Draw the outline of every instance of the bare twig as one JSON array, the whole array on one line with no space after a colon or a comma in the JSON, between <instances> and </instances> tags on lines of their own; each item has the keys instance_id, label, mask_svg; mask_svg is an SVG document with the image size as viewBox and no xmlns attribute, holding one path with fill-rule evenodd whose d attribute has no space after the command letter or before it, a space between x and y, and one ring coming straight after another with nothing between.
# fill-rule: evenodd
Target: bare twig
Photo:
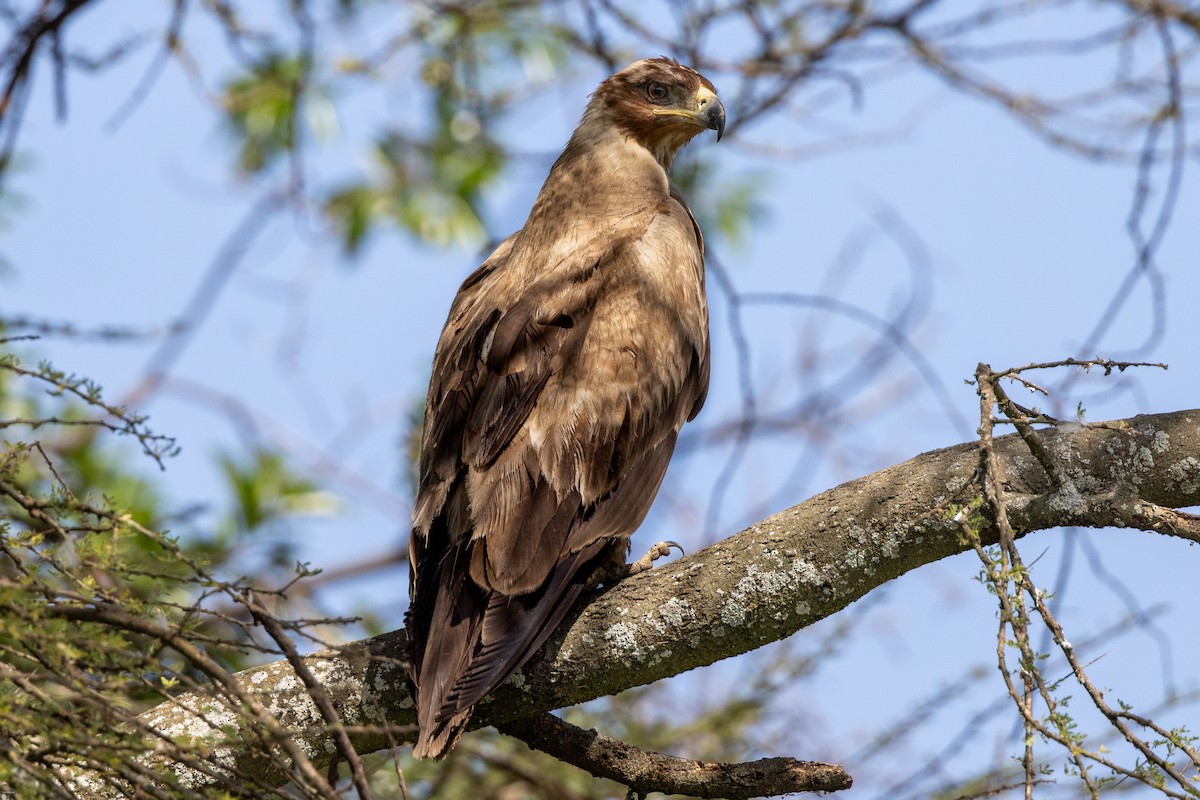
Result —
<instances>
[{"instance_id":1,"label":"bare twig","mask_svg":"<svg viewBox=\"0 0 1200 800\"><path fill-rule=\"evenodd\" d=\"M1160 753L1161 748L1184 755L1193 769L1200 768L1200 757L1185 734L1167 730L1127 708L1113 709L1088 677L1075 649L1047 604L1045 592L1037 588L1016 546L1003 485L1003 474L996 456L992 438L993 410L997 406L1016 424L1022 439L1053 480L1059 472L1022 412L1013 417L1013 408L999 390L999 379L1027 368L997 372L981 363L975 374L980 403L980 485L998 530L999 554L987 553L980 542L978 524L961 510L956 516L966 540L973 547L985 567L985 578L997 596L1001 610L996 652L998 666L1008 691L1021 716L1025 730L1023 763L1025 796L1031 798L1036 778L1032 749L1035 734L1064 747L1080 779L1094 797L1099 787L1088 766L1090 762L1156 789L1167 797L1200 797L1200 788L1185 773ZM1102 750L1086 747L1053 690L1040 672L1039 659L1029 643L1030 614L1027 604L1031 604L1070 667L1074 679L1113 728L1146 760L1133 768L1122 765ZM1196 535L1200 521L1172 509L1160 509L1150 502L1119 503L1125 513L1147 520L1153 519L1187 537ZM1008 648L1015 648L1019 654L1020 688L1013 681L1014 670L1007 661ZM1089 364L1104 367L1107 374L1134 364L1098 360ZM1048 714L1045 721L1034 715L1033 702L1035 695L1045 704ZM1152 744L1138 735L1129 723L1156 734L1158 741ZM1166 777L1175 782L1176 790L1165 785ZM1056 366L1079 366L1069 360ZM1056 491L1064 486L1060 477L1055 483Z\"/></svg>"},{"instance_id":2,"label":"bare twig","mask_svg":"<svg viewBox=\"0 0 1200 800\"><path fill-rule=\"evenodd\" d=\"M350 767L352 783L360 800L371 800L372 794L363 767L362 760L345 730L335 705L327 688L317 680L302 658L281 623L261 602L252 592L247 592L244 602L254 618L268 633L280 648L304 685L328 727L340 755Z\"/></svg>"}]
</instances>

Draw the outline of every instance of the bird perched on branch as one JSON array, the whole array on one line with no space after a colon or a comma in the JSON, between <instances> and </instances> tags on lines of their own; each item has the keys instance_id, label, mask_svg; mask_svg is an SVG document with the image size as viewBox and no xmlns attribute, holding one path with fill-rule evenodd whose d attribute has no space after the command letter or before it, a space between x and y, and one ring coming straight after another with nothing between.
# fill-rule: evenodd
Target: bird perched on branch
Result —
<instances>
[{"instance_id":1,"label":"bird perched on branch","mask_svg":"<svg viewBox=\"0 0 1200 800\"><path fill-rule=\"evenodd\" d=\"M630 537L644 518L664 476L680 427L700 411L709 383L709 342L701 231L666 173L678 149L703 130L724 131L725 112L710 81L686 66L665 57L638 61L599 84L565 149L553 166L522 229L509 237L460 287L437 347L427 400L411 540L411 603L406 618L419 727L415 756L441 758L458 741L476 704L534 654L563 619L584 587L626 563ZM654 550L636 566L648 567Z\"/></svg>"}]
</instances>

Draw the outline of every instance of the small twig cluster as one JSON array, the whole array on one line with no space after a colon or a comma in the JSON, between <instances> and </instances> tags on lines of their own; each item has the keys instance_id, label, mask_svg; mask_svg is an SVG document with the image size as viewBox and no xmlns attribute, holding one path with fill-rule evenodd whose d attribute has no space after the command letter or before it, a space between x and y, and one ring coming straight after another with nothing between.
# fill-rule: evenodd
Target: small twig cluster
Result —
<instances>
[{"instance_id":1,"label":"small twig cluster","mask_svg":"<svg viewBox=\"0 0 1200 800\"><path fill-rule=\"evenodd\" d=\"M311 797L339 796L266 701L233 678L255 656L299 658L288 634L311 638L310 627L339 620L283 620L266 608L310 572L302 566L279 588L265 589L244 578L225 579L199 556L114 499L91 497L97 488L62 466L83 448L99 461L104 444L72 434L82 426L135 438L158 465L175 451L173 439L152 433L144 416L105 401L95 383L43 364L27 368L12 354L0 353L0 378L8 408L25 415L0 418L0 614L0 794L17 797L76 798L83 796L198 798L210 795L190 788L200 782L254 789L256 796L291 796L221 753L242 749L253 751ZM238 738L216 748L197 731L173 737L138 714L150 705L181 702L180 693L207 687L213 700L194 712L218 733L233 719L247 720ZM11 429L34 435L30 441L12 441L2 437Z\"/></svg>"},{"instance_id":2,"label":"small twig cluster","mask_svg":"<svg viewBox=\"0 0 1200 800\"><path fill-rule=\"evenodd\" d=\"M24 366L14 353L0 353L0 370L44 385L50 397L65 397L82 402L84 406L101 413L99 417L79 417L57 414L0 419L0 428L23 427L36 430L44 426L60 427L73 426L100 428L119 435L129 436L137 440L146 455L150 457L163 469L163 459L176 455L178 451L175 438L155 433L146 425L147 417L137 413L124 406L113 405L104 400L99 386L90 379L62 372L45 361L32 369Z\"/></svg>"},{"instance_id":3,"label":"small twig cluster","mask_svg":"<svg viewBox=\"0 0 1200 800\"><path fill-rule=\"evenodd\" d=\"M1068 359L998 371L980 363L974 376L980 401L980 458L977 481L982 493L966 505L952 508L954 519L983 564L981 580L1000 601L996 657L1004 683L1024 726L1022 761L1024 797L1029 798L1047 770L1034 758L1037 740L1056 744L1065 750L1075 773L1091 797L1097 797L1104 786L1120 780L1135 780L1172 798L1200 797L1200 786L1193 777L1200 768L1200 751L1196 747L1196 737L1181 729L1168 730L1123 704L1113 707L1087 675L1083 661L1048 605L1049 592L1037 586L1016 545L1017 534L1010 520L1002 473L992 441L995 424L1012 423L1056 492L1063 487L1066 477L1035 431L1034 424L1059 424L1058 420L1014 402L1003 389L1002 380L1014 381L1045 396L1046 390L1022 375L1029 370L1069 367L1102 369L1106 375L1133 367L1166 365L1110 361ZM1131 766L1121 763L1104 746L1091 746L1067 709L1069 697L1059 691L1067 678L1049 679L1041 668L1048 655L1036 651L1029 632L1036 619L1045 626L1069 667L1070 675L1120 738L1132 746L1140 758ZM983 546L979 532L989 522L995 526L1000 544L994 548ZM1009 659L1013 650L1018 658L1014 666ZM1189 516L1167 509L1172 516Z\"/></svg>"}]
</instances>

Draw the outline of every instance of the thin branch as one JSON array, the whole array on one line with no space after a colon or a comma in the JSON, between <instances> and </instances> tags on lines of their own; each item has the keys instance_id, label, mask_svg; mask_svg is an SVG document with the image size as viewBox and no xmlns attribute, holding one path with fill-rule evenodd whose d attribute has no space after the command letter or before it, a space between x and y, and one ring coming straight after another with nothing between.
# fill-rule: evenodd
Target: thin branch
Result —
<instances>
[{"instance_id":1,"label":"thin branch","mask_svg":"<svg viewBox=\"0 0 1200 800\"><path fill-rule=\"evenodd\" d=\"M261 602L253 592L248 592L245 604L255 619L279 646L303 683L331 733L339 754L350 766L352 783L361 800L371 800L372 795L360 757L345 729L327 688L317 680L300 655L281 623Z\"/></svg>"},{"instance_id":2,"label":"thin branch","mask_svg":"<svg viewBox=\"0 0 1200 800\"><path fill-rule=\"evenodd\" d=\"M852 780L840 766L816 762L806 762L784 757L732 764L696 761L644 750L589 730L583 730L551 714L538 717L512 720L499 726L500 731L525 741L529 746L583 769L596 776L610 779L629 787L632 794L643 797L653 791L699 798L726 798L736 800L759 797L770 797L799 792L831 792L850 788Z\"/></svg>"}]
</instances>

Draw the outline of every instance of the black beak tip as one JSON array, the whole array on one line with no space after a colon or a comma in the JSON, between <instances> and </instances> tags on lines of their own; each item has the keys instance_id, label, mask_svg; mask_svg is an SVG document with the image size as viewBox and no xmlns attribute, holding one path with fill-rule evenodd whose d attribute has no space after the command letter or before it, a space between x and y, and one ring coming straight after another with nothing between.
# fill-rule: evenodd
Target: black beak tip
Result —
<instances>
[{"instance_id":1,"label":"black beak tip","mask_svg":"<svg viewBox=\"0 0 1200 800\"><path fill-rule=\"evenodd\" d=\"M726 119L725 110L719 99L714 101L705 114L707 118L710 128L716 131L718 143L721 140L726 126Z\"/></svg>"}]
</instances>

